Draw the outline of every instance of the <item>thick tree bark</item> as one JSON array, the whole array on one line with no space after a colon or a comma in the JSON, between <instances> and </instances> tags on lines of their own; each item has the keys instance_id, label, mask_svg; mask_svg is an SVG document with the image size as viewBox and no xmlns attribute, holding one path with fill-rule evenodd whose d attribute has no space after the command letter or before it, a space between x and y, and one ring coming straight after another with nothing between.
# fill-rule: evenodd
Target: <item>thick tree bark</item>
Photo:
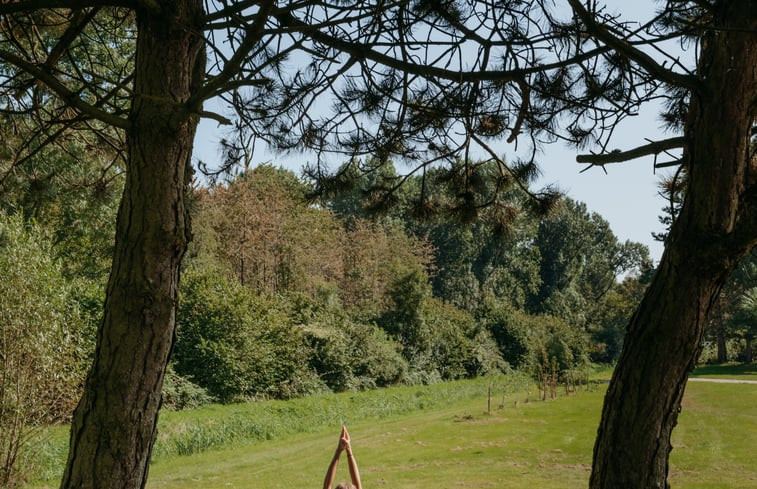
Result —
<instances>
[{"instance_id":1,"label":"thick tree bark","mask_svg":"<svg viewBox=\"0 0 757 489\"><path fill-rule=\"evenodd\" d=\"M189 165L197 119L184 105L198 82L197 74L204 73L204 45L197 24L202 13L202 0L160 2L155 10L137 12L138 37L136 61L135 93L130 114L131 129L128 134L128 163L126 183L118 217L115 254L107 291L103 321L99 329L94 363L87 380L84 394L75 412L71 430L69 457L61 488L141 488L145 485L155 434L165 369L174 339L179 267L189 239L189 230L185 199L189 176Z\"/></svg>"},{"instance_id":2,"label":"thick tree bark","mask_svg":"<svg viewBox=\"0 0 757 489\"><path fill-rule=\"evenodd\" d=\"M590 485L591 489L638 489L666 487L672 431L676 423L687 378L697 359L707 317L730 271L734 269L739 258L757 242L757 169L749 150L750 132L757 110L757 2L751 0L742 2L719 2L722 10L714 23L723 29L713 29L703 40L699 66L703 87L700 93L692 95L685 135L689 179L685 203L672 231L655 278L629 325L620 359L607 392L595 447Z\"/></svg>"}]
</instances>

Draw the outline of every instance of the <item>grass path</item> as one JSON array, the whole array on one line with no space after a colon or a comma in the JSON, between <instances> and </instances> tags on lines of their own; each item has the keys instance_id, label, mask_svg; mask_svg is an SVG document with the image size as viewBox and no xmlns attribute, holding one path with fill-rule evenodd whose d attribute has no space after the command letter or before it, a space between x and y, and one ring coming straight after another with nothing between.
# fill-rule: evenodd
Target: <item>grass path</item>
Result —
<instances>
[{"instance_id":1,"label":"grass path","mask_svg":"<svg viewBox=\"0 0 757 489\"><path fill-rule=\"evenodd\" d=\"M366 489L463 489L467 488L570 489L587 487L594 438L606 384L594 384L592 390L546 402L535 401L535 391L528 403L525 380L509 377L497 381L482 379L425 387L402 387L362 393L348 393L287 401L206 407L200 410L163 414L147 489L242 488L319 489L343 420L349 425ZM757 489L757 385L695 382L688 385L678 428L674 431L670 481L674 489ZM53 429L45 454L47 479L28 488L55 488L65 457L67 427ZM741 368L724 372L707 372L706 377L753 378L753 370ZM487 386L495 388L492 413L487 414ZM341 466L340 478L347 479L346 467ZM596 378L607 378L608 372L599 372Z\"/></svg>"},{"instance_id":2,"label":"grass path","mask_svg":"<svg viewBox=\"0 0 757 489\"><path fill-rule=\"evenodd\" d=\"M692 377L688 380L698 382L725 383L736 384L750 384L757 385L757 380L743 379L728 379L716 378L696 377Z\"/></svg>"},{"instance_id":3,"label":"grass path","mask_svg":"<svg viewBox=\"0 0 757 489\"><path fill-rule=\"evenodd\" d=\"M603 389L546 402L523 402L523 397L512 396L504 408L487 415L485 394L478 399L456 402L441 408L374 421L353 420L349 427L366 488L439 489L490 488L582 488L587 486L594 435L600 414ZM757 467L754 456L757 445L757 387L750 385L710 384L689 384L678 428L675 432L670 482L674 488L697 489L754 489L757 485ZM168 458L153 464L148 489L281 488L292 489L319 488L338 436L339 421L317 432L185 457ZM347 479L346 468L341 466L340 476Z\"/></svg>"},{"instance_id":4,"label":"grass path","mask_svg":"<svg viewBox=\"0 0 757 489\"><path fill-rule=\"evenodd\" d=\"M486 399L456 403L441 409L390 418L379 423L358 421L349 425L365 488L396 487L407 489L495 487L502 488L527 488L537 484L543 488L581 487L588 478L587 448L591 446L594 430L584 422L587 418L598 421L601 392L571 397L569 401L519 403L516 409L513 399L505 409L485 415ZM286 439L157 463L152 467L149 488L233 488L278 487L292 489L319 487L338 438L338 422L333 427L310 435L297 435ZM347 478L345 467L341 467L340 474Z\"/></svg>"}]
</instances>

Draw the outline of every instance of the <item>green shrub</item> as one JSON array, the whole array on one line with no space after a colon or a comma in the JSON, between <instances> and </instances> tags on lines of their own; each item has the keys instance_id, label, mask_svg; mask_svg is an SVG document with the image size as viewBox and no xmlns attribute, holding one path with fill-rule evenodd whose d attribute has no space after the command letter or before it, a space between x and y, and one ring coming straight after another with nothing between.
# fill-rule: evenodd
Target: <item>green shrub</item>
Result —
<instances>
[{"instance_id":1,"label":"green shrub","mask_svg":"<svg viewBox=\"0 0 757 489\"><path fill-rule=\"evenodd\" d=\"M399 382L407 370L407 364L398 350L399 345L390 339L385 332L372 323L357 323L341 314L321 314L320 316L305 327L307 337L311 347L310 364L327 386L334 391L359 390L387 386Z\"/></svg>"},{"instance_id":2,"label":"green shrub","mask_svg":"<svg viewBox=\"0 0 757 489\"><path fill-rule=\"evenodd\" d=\"M214 400L204 388L197 385L190 380L176 373L170 364L165 375L162 393L162 407L169 410L194 409L210 403Z\"/></svg>"},{"instance_id":3,"label":"green shrub","mask_svg":"<svg viewBox=\"0 0 757 489\"><path fill-rule=\"evenodd\" d=\"M25 469L19 461L33 459L23 453L35 430L45 424L64 421L70 416L81 391L81 386L85 375L87 352L79 346L84 325L76 303L72 298L72 289L63 276L61 266L52 257L51 242L38 226L28 225L19 217L13 217L0 213L0 341L0 487L10 487L23 481Z\"/></svg>"},{"instance_id":4,"label":"green shrub","mask_svg":"<svg viewBox=\"0 0 757 489\"><path fill-rule=\"evenodd\" d=\"M491 333L505 360L514 367L535 374L538 366L544 363L545 355L549 363L554 359L560 372L585 366L589 363L587 334L583 331L572 327L562 320L553 316L543 315L533 316L504 304L497 304L490 301L478 313L481 322Z\"/></svg>"},{"instance_id":5,"label":"green shrub","mask_svg":"<svg viewBox=\"0 0 757 489\"><path fill-rule=\"evenodd\" d=\"M506 365L489 331L477 324L471 314L430 295L428 288L417 274L408 276L403 283L398 283L393 292L396 309L381 317L381 326L402 345L402 353L410 366L405 381L411 384L425 384L439 381L471 377L504 370Z\"/></svg>"},{"instance_id":6,"label":"green shrub","mask_svg":"<svg viewBox=\"0 0 757 489\"><path fill-rule=\"evenodd\" d=\"M490 299L477 311L478 321L488 330L494 339L503 358L508 364L517 369L527 369L530 357L529 325L526 320L527 315L503 303L497 303Z\"/></svg>"},{"instance_id":7,"label":"green shrub","mask_svg":"<svg viewBox=\"0 0 757 489\"><path fill-rule=\"evenodd\" d=\"M534 363L538 363L545 353L550 360L554 359L560 372L564 372L584 367L589 364L588 349L588 339L586 333L571 327L561 319L550 316L533 316L530 320L538 334L532 337L532 355L536 354Z\"/></svg>"},{"instance_id":8,"label":"green shrub","mask_svg":"<svg viewBox=\"0 0 757 489\"><path fill-rule=\"evenodd\" d=\"M428 350L432 361L442 378L446 380L474 377L505 370L506 365L489 332L477 325L472 315L450 304L435 298L429 298L422 304L421 313L428 338Z\"/></svg>"},{"instance_id":9,"label":"green shrub","mask_svg":"<svg viewBox=\"0 0 757 489\"><path fill-rule=\"evenodd\" d=\"M190 270L183 277L177 322L178 334L174 359L176 372L206 389L210 395L225 403L246 397L289 397L306 393L298 389L307 387L309 383L293 384L293 379L312 376L306 369L308 354L301 329L292 325L277 303L272 299L255 295L248 289L208 270L201 272Z\"/></svg>"}]
</instances>

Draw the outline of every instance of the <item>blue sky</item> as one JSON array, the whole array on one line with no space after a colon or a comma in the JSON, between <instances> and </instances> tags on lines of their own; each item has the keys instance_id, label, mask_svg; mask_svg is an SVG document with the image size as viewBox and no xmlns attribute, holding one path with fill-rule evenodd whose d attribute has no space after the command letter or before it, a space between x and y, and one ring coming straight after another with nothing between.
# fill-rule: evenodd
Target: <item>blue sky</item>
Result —
<instances>
[{"instance_id":1,"label":"blue sky","mask_svg":"<svg viewBox=\"0 0 757 489\"><path fill-rule=\"evenodd\" d=\"M555 184L569 197L586 203L589 211L601 214L609 223L619 239L636 241L647 245L654 260L658 262L662 252L662 244L653 240L650 233L663 231L663 227L658 220L665 202L658 194L658 184L663 173L658 170L655 174L651 157L606 166L607 174L597 167L581 173L585 166L575 163L576 150L557 144L544 147L543 153L539 158L542 175L536 185ZM641 115L625 128L621 137L617 138L615 147L625 150L646 143L645 138L662 139L669 137L660 130L654 115ZM214 121L202 121L196 140L194 156L209 164L218 161L217 145L221 135ZM261 151L256 155L255 163L269 162L298 172L310 160L307 154L297 157L277 157L266 151Z\"/></svg>"},{"instance_id":2,"label":"blue sky","mask_svg":"<svg viewBox=\"0 0 757 489\"><path fill-rule=\"evenodd\" d=\"M597 167L581 173L585 166L575 163L576 150L567 148L558 143L544 147L539 159L543 176L536 185L555 184L569 197L586 203L589 210L600 214L608 221L619 239L640 242L649 246L653 260L659 261L663 249L662 244L653 240L651 233L663 231L663 227L658 220L665 202L659 195L658 183L664 173L654 170L652 157L648 157L606 166L607 174ZM613 148L625 150L647 143L647 139L658 140L672 136L663 132L658 121L656 108L649 107L637 116L626 120L620 131L616 132ZM218 140L223 136L215 121L203 120L200 125L195 143L194 157L212 165L218 158ZM636 0L632 2L611 1L607 2L609 10L620 14L629 19L642 20L650 17L654 10L654 2L647 0ZM255 163L269 162L298 172L312 157L306 154L295 157L275 156L261 148L255 156ZM503 147L506 157L510 159L514 156L514 148ZM342 161L333 161L334 166ZM565 0L557 0L558 5Z\"/></svg>"}]
</instances>

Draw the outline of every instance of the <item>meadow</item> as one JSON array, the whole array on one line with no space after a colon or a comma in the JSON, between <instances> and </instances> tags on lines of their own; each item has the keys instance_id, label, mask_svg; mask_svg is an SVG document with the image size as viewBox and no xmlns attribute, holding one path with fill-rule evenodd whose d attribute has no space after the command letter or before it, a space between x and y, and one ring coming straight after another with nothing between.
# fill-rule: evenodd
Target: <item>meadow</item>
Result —
<instances>
[{"instance_id":1,"label":"meadow","mask_svg":"<svg viewBox=\"0 0 757 489\"><path fill-rule=\"evenodd\" d=\"M605 384L597 383L580 392L542 403L528 380L518 376L471 380L423 387L401 387L368 392L321 396L296 400L207 407L199 410L163 414L148 485L150 489L276 488L299 489L319 487L336 444L341 423L348 424L365 488L398 487L403 489L476 488L581 488L587 485L594 436L600 413ZM757 385L692 383L687 388L683 410L674 436L670 482L674 488L742 489L757 487L757 466L754 462L754 448L757 444ZM33 487L55 487L54 468L48 468L49 481L38 481ZM341 464L338 480L348 478L345 464ZM486 393L492 388L491 411Z\"/></svg>"}]
</instances>

